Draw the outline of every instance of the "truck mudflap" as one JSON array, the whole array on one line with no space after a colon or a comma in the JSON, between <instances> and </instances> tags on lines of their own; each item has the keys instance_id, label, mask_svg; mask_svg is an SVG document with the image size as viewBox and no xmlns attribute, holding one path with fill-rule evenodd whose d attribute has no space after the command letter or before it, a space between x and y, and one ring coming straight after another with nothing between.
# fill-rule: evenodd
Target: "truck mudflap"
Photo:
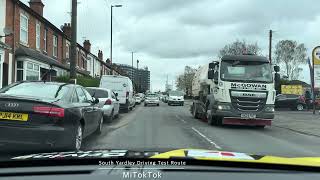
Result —
<instances>
[{"instance_id":1,"label":"truck mudflap","mask_svg":"<svg viewBox=\"0 0 320 180\"><path fill-rule=\"evenodd\" d=\"M258 126L271 126L272 120L273 119L243 119L235 117L224 117L222 123L222 124L229 125L241 125Z\"/></svg>"}]
</instances>

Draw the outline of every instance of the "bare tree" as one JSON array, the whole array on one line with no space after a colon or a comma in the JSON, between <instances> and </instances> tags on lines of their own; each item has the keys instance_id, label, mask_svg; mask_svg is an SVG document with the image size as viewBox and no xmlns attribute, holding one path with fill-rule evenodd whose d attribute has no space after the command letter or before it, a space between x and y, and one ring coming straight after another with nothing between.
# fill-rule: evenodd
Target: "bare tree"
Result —
<instances>
[{"instance_id":1,"label":"bare tree","mask_svg":"<svg viewBox=\"0 0 320 180\"><path fill-rule=\"evenodd\" d=\"M303 70L300 66L301 64L305 64L307 63L306 58L306 49L303 43L299 44L295 41L291 40L280 40L276 45L275 55L275 59L276 63L280 64L284 64L285 68L285 73L289 80L297 80L299 77L300 72Z\"/></svg>"},{"instance_id":2,"label":"bare tree","mask_svg":"<svg viewBox=\"0 0 320 180\"><path fill-rule=\"evenodd\" d=\"M176 80L176 85L178 89L178 90L182 90L185 91L186 95L190 95L191 94L192 86L192 82L196 71L197 70L189 66L185 66L185 69L183 74L178 75L178 76Z\"/></svg>"},{"instance_id":3,"label":"bare tree","mask_svg":"<svg viewBox=\"0 0 320 180\"><path fill-rule=\"evenodd\" d=\"M257 55L260 54L260 49L257 43L251 44L249 44L244 41L242 41L242 42L238 40L230 44L224 46L219 52L219 58L220 58L225 55L240 55L244 53L244 52Z\"/></svg>"}]
</instances>

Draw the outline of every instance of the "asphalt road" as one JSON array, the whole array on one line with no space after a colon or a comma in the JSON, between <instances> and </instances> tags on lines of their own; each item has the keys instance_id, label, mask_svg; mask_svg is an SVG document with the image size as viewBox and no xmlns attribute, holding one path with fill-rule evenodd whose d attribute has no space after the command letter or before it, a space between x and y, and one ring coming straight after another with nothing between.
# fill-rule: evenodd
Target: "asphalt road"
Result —
<instances>
[{"instance_id":1,"label":"asphalt road","mask_svg":"<svg viewBox=\"0 0 320 180\"><path fill-rule=\"evenodd\" d=\"M210 126L205 122L193 118L189 111L189 105L181 106L169 106L162 102L159 107L155 106L146 107L139 105L132 111L126 114L121 114L120 117L110 124L105 124L101 135L88 137L83 144L83 150L102 149L119 149L142 150L159 150L185 148L210 149L216 150L240 152L265 155L273 155L289 157L293 157L320 156L320 138L306 135L285 129L272 126L264 129L259 129L251 127L227 126ZM285 116L280 117L285 118Z\"/></svg>"}]
</instances>

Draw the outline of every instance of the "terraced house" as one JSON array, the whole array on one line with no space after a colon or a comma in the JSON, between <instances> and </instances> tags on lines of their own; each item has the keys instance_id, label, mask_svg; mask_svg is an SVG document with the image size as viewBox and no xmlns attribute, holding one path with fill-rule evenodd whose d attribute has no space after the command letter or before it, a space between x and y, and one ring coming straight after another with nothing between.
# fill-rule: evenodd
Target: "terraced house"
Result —
<instances>
[{"instance_id":1,"label":"terraced house","mask_svg":"<svg viewBox=\"0 0 320 180\"><path fill-rule=\"evenodd\" d=\"M0 0L0 83L0 88L16 81L27 80L39 80L49 69L53 69L50 78L68 74L70 69L70 55L71 27L70 23L66 23L59 29L49 21L43 17L44 5L41 0L30 0L29 7L18 0ZM111 66L104 61L103 56L103 52L99 50L98 57L91 52L91 44L89 40L84 40L83 45L77 44L77 49L76 66L78 75L89 75L95 77L107 74L111 74ZM114 70L114 74L118 74Z\"/></svg>"}]
</instances>

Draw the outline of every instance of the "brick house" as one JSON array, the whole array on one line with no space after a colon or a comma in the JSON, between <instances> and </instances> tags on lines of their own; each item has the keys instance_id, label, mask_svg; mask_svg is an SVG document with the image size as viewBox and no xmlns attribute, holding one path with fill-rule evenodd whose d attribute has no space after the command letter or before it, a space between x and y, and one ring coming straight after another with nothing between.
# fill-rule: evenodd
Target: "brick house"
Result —
<instances>
[{"instance_id":1,"label":"brick house","mask_svg":"<svg viewBox=\"0 0 320 180\"><path fill-rule=\"evenodd\" d=\"M43 17L43 13L44 5L41 0L30 0L29 7L18 0L0 0L0 31L5 27L11 29L14 34L0 39L0 88L16 81L27 80L40 80L50 68L52 71L50 78L55 76L68 75L70 68L70 58L71 27L70 23L66 23L59 29ZM98 57L91 53L91 44L89 40L84 40L83 46L77 43L77 48L76 67L78 75L90 75L95 77L111 73L111 67L103 60L102 51L99 51Z\"/></svg>"}]
</instances>

